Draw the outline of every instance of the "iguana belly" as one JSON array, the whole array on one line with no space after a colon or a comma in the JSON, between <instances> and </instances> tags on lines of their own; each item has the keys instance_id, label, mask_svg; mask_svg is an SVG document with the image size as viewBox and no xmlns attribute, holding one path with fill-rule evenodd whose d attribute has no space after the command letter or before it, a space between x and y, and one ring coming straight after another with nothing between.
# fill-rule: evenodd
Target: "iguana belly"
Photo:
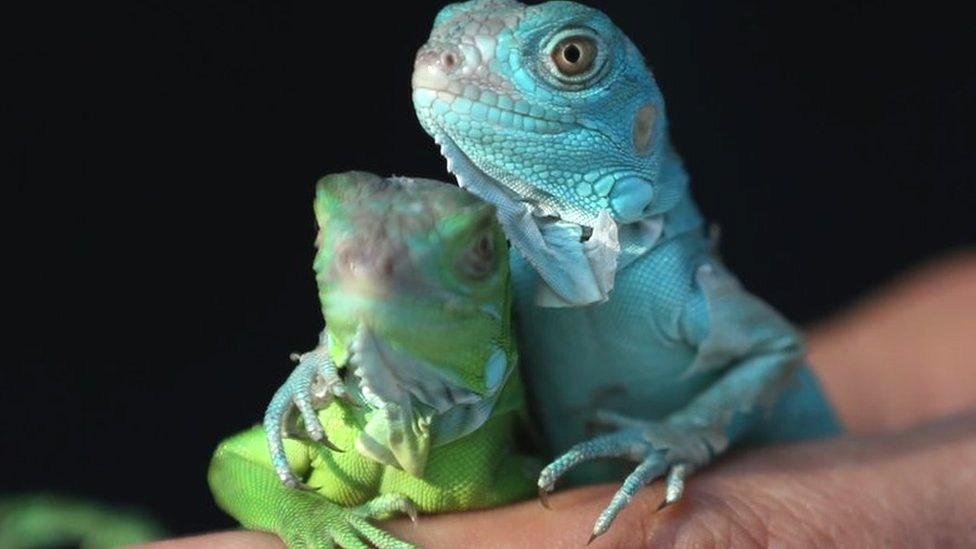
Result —
<instances>
[{"instance_id":1,"label":"iguana belly","mask_svg":"<svg viewBox=\"0 0 976 549\"><path fill-rule=\"evenodd\" d=\"M523 499L534 493L538 464L517 454L514 440L518 411L512 411L492 416L477 430L457 440L431 450L423 476L419 478L391 466L379 464L356 451L354 442L365 422L362 409L352 409L337 402L319 412L319 417L334 444L347 451L335 452L316 444L308 484L317 487L319 493L335 503L346 506L359 505L381 494L396 493L409 497L421 513L433 513L481 508L509 503Z\"/></svg>"},{"instance_id":2,"label":"iguana belly","mask_svg":"<svg viewBox=\"0 0 976 549\"><path fill-rule=\"evenodd\" d=\"M660 419L681 408L715 379L715 374L685 375L694 358L694 349L674 336L681 307L693 290L693 259L679 241L672 241L638 260L619 273L609 301L598 305L567 308L544 308L533 305L538 277L529 264L513 248L511 259L515 289L519 348L523 374L528 385L535 414L551 450L557 453L584 439L586 423L596 409L601 408L648 419Z\"/></svg>"}]
</instances>

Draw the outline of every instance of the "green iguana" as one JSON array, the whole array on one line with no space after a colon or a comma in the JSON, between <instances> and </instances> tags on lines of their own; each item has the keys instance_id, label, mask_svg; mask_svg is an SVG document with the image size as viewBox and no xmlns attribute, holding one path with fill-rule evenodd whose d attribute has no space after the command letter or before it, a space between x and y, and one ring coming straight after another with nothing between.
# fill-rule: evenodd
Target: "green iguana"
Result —
<instances>
[{"instance_id":1,"label":"green iguana","mask_svg":"<svg viewBox=\"0 0 976 549\"><path fill-rule=\"evenodd\" d=\"M368 521L400 512L411 515L494 506L531 496L539 464L515 453L515 432L524 415L524 397L518 370L511 317L512 294L505 238L495 218L495 208L452 185L426 180L399 178L385 179L366 173L353 172L324 178L318 183L315 210L319 231L314 264L326 326L318 348L298 357L299 367L317 371L315 408L303 405L289 429L299 434L312 424L325 431L309 429L307 440L283 440L287 462L272 463L262 425L223 440L212 459L208 481L219 505L248 528L276 533L290 546L329 547L336 543L345 547L408 547ZM287 386L275 396L275 405L289 410L294 399ZM276 433L282 424L272 423L268 428Z\"/></svg>"}]
</instances>

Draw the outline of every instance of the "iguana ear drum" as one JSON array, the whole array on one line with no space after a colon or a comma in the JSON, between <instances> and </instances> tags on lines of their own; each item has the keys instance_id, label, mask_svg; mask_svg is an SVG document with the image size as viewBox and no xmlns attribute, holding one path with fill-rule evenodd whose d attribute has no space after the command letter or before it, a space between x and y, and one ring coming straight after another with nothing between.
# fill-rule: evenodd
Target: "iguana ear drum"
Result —
<instances>
[{"instance_id":1,"label":"iguana ear drum","mask_svg":"<svg viewBox=\"0 0 976 549\"><path fill-rule=\"evenodd\" d=\"M656 117L656 109L653 104L649 103L640 108L636 114L633 129L633 140L636 151L641 154L645 153L649 151L653 142L653 131L654 121Z\"/></svg>"}]
</instances>

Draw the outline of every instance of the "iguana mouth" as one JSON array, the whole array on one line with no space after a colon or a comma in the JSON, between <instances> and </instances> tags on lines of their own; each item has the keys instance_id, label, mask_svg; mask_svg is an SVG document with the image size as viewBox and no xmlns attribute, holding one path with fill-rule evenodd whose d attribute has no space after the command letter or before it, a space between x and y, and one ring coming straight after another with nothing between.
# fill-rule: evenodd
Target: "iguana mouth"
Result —
<instances>
[{"instance_id":1,"label":"iguana mouth","mask_svg":"<svg viewBox=\"0 0 976 549\"><path fill-rule=\"evenodd\" d=\"M539 226L555 223L570 224L580 229L580 242L587 242L593 234L593 227L588 225L564 219L557 210L545 206L542 201L521 195L495 177L489 174L468 157L444 128L434 120L429 120L430 124L436 129L430 132L447 164L447 171L455 177L459 186L468 190L480 198L498 206L500 200L506 203L521 204L531 213L533 221Z\"/></svg>"},{"instance_id":2,"label":"iguana mouth","mask_svg":"<svg viewBox=\"0 0 976 549\"><path fill-rule=\"evenodd\" d=\"M439 87L423 83L418 84L415 71L413 99L418 108L433 109L434 104L439 101L448 106L450 111L461 117L476 119L478 123L497 128L514 129L542 134L553 134L565 131L574 121L570 118L562 119L557 115L512 98L504 94L481 89L471 84L465 86L458 82L451 82L451 86Z\"/></svg>"},{"instance_id":3,"label":"iguana mouth","mask_svg":"<svg viewBox=\"0 0 976 549\"><path fill-rule=\"evenodd\" d=\"M434 142L440 147L441 155L446 159L448 172L455 176L459 186L468 190L485 200L498 205L497 199L503 199L507 202L521 204L529 211L535 224L540 227L557 222L572 225L579 228L581 242L588 241L593 232L592 227L562 219L557 211L546 208L538 201L522 196L497 179L486 172L470 159L450 136L444 131L435 132Z\"/></svg>"}]
</instances>

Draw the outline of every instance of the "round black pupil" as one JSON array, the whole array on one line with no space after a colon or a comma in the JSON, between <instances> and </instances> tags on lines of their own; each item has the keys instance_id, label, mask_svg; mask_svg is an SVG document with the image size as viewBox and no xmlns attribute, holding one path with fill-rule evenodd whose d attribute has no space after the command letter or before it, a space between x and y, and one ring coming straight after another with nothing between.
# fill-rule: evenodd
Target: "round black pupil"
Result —
<instances>
[{"instance_id":1,"label":"round black pupil","mask_svg":"<svg viewBox=\"0 0 976 549\"><path fill-rule=\"evenodd\" d=\"M575 44L569 44L564 48L563 52L563 56L566 61L572 64L577 63L580 59L582 54L580 48Z\"/></svg>"}]
</instances>

